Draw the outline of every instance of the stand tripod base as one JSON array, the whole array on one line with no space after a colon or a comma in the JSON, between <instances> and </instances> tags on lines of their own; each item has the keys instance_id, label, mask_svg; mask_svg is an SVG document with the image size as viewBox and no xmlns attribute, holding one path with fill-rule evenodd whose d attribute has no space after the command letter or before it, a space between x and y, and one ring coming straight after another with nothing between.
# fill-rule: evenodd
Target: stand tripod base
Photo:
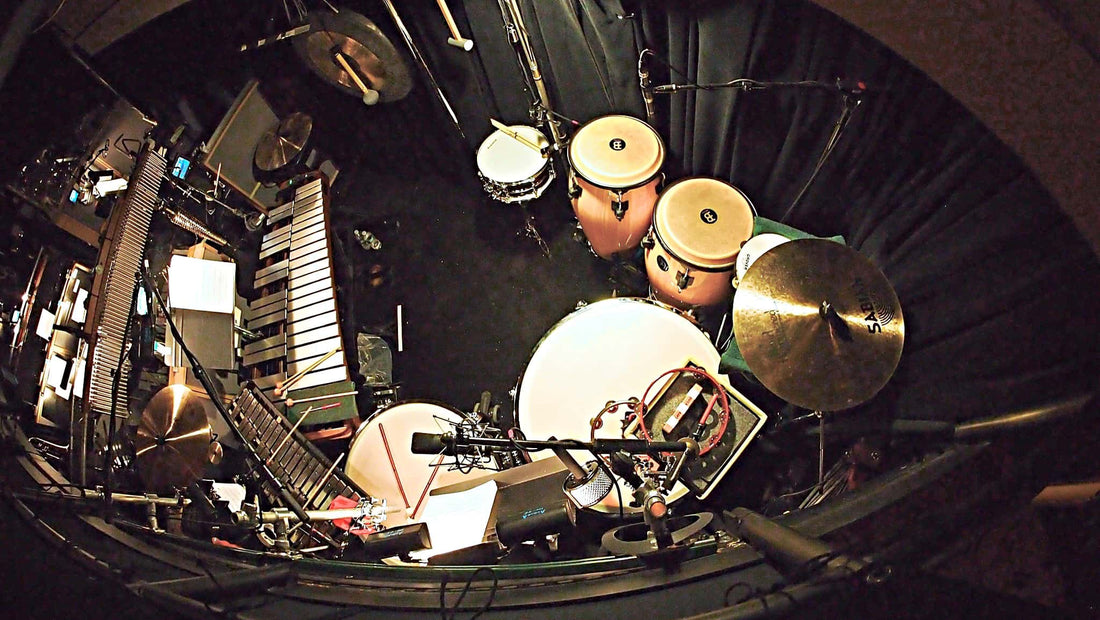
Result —
<instances>
[{"instance_id":1,"label":"stand tripod base","mask_svg":"<svg viewBox=\"0 0 1100 620\"><path fill-rule=\"evenodd\" d=\"M617 555L629 555L641 557L668 550L659 548L646 523L633 523L614 528L605 533L601 539L601 545L611 553ZM707 527L713 519L713 513L705 512L670 518L667 523L671 535L673 548L695 536Z\"/></svg>"}]
</instances>

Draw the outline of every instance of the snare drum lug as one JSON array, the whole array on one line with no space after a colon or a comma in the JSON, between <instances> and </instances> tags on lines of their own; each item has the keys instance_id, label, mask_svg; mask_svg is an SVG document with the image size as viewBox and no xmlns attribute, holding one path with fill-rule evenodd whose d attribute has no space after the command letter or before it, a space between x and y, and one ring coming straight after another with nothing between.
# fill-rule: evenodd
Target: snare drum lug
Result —
<instances>
[{"instance_id":1,"label":"snare drum lug","mask_svg":"<svg viewBox=\"0 0 1100 620\"><path fill-rule=\"evenodd\" d=\"M677 272L676 281L678 290L682 291L688 287L693 283L694 279L690 274L690 270L686 270L683 272Z\"/></svg>"},{"instance_id":2,"label":"snare drum lug","mask_svg":"<svg viewBox=\"0 0 1100 620\"><path fill-rule=\"evenodd\" d=\"M655 241L652 234L648 234L641 240L640 244L643 249L646 250L652 249L655 245Z\"/></svg>"}]
</instances>

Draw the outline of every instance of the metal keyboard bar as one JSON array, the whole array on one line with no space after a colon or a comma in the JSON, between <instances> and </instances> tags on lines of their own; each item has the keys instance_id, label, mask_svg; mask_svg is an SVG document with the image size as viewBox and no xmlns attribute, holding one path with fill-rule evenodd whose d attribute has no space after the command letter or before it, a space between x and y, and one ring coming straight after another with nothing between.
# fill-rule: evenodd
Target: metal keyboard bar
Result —
<instances>
[{"instance_id":1,"label":"metal keyboard bar","mask_svg":"<svg viewBox=\"0 0 1100 620\"><path fill-rule=\"evenodd\" d=\"M230 421L252 449L253 457L264 462L270 461L268 467L278 480L307 511L327 508L333 497L341 496L357 500L370 497L341 471L334 469L331 475L322 481L319 477L331 468L332 463L304 437L253 382L248 382L229 405ZM339 539L341 535L329 521L313 524L323 536ZM265 481L264 491L272 501L280 501L279 491ZM301 543L306 538L306 532L291 542ZM271 453L278 446L278 453Z\"/></svg>"},{"instance_id":2,"label":"metal keyboard bar","mask_svg":"<svg viewBox=\"0 0 1100 620\"><path fill-rule=\"evenodd\" d=\"M326 384L345 391L348 378L347 358L343 349L331 252L326 188L320 178L296 187L293 199L269 211L269 221L274 227L265 232L259 255L261 266L254 275L254 284L260 296L252 305L248 327L264 337L244 348L244 363L260 390L270 390L283 378L305 368L313 361L335 349L340 349L337 355L330 357L295 384L288 397L303 389L324 391ZM306 423L312 425L341 420L357 414L356 410L341 407L339 412L328 410L310 418Z\"/></svg>"},{"instance_id":3,"label":"metal keyboard bar","mask_svg":"<svg viewBox=\"0 0 1100 620\"><path fill-rule=\"evenodd\" d=\"M83 407L74 407L70 427L71 438L70 473L77 485L86 485L86 449L90 440L90 432L99 416L110 412L113 388L112 374L116 369L130 320L130 302L137 272L143 260L156 200L167 168L167 161L158 148L150 142L142 150L129 180L127 190L112 210L96 263L96 272L87 306L87 318L84 329L91 346L85 380ZM129 406L128 377L130 373L130 362L127 358L122 364L117 396L119 406L117 410L125 417Z\"/></svg>"}]
</instances>

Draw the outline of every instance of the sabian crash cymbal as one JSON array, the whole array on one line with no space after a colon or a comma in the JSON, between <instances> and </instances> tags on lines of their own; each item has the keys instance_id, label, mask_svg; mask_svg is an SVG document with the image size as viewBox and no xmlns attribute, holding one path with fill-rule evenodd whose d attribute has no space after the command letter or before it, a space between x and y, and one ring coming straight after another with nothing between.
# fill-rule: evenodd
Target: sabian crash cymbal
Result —
<instances>
[{"instance_id":1,"label":"sabian crash cymbal","mask_svg":"<svg viewBox=\"0 0 1100 620\"><path fill-rule=\"evenodd\" d=\"M328 82L357 98L363 97L363 92L336 58L335 51L341 52L368 87L378 92L378 101L389 102L404 98L413 86L407 65L385 34L369 19L348 9L341 9L338 14L322 10L309 13L310 31L293 39L295 49L311 70Z\"/></svg>"},{"instance_id":2,"label":"sabian crash cymbal","mask_svg":"<svg viewBox=\"0 0 1100 620\"><path fill-rule=\"evenodd\" d=\"M733 311L736 341L750 370L772 392L791 403L810 410L834 411L853 407L871 398L889 381L900 359L904 338L904 322L897 295L883 274L866 258L845 245L822 239L802 239L779 245L759 257L746 272L735 295Z\"/></svg>"},{"instance_id":3,"label":"sabian crash cymbal","mask_svg":"<svg viewBox=\"0 0 1100 620\"><path fill-rule=\"evenodd\" d=\"M312 130L312 120L310 116L297 112L288 116L276 125L263 134L257 144L254 157L255 166L262 172L270 172L278 170L294 162L301 154L306 147Z\"/></svg>"},{"instance_id":4,"label":"sabian crash cymbal","mask_svg":"<svg viewBox=\"0 0 1100 620\"><path fill-rule=\"evenodd\" d=\"M139 473L149 492L169 492L178 487L185 487L201 477L208 459L212 433L201 398L186 385L168 385L156 393L144 409L136 432L135 453Z\"/></svg>"}]
</instances>

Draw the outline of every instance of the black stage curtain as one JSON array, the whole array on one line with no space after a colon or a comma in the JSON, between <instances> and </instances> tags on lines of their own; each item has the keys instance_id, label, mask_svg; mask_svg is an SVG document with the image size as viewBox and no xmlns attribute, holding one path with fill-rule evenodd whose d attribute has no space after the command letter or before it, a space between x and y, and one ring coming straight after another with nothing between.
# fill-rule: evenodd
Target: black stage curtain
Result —
<instances>
[{"instance_id":1,"label":"black stage curtain","mask_svg":"<svg viewBox=\"0 0 1100 620\"><path fill-rule=\"evenodd\" d=\"M815 5L801 0L749 1L649 1L624 5L616 0L521 0L524 17L558 112L582 122L609 112L644 115L635 72L639 49L654 50L653 83L708 83L748 77L759 81L861 80L869 86L836 148L801 201L792 209L831 135L843 101L838 91L784 88L747 92L729 89L659 95L656 126L670 147L666 168L670 180L689 175L713 176L730 182L749 194L761 215L818 235L840 235L883 270L898 292L907 326L902 362L888 387L866 407L903 418L965 420L1013 411L1094 389L1100 368L1100 263L1072 224L1020 161L966 110L920 72L867 35ZM441 17L420 11L431 32L426 52L473 148L490 133L489 116L524 124L529 100L495 0L451 1L451 7L477 44L472 55L446 46Z\"/></svg>"}]
</instances>

